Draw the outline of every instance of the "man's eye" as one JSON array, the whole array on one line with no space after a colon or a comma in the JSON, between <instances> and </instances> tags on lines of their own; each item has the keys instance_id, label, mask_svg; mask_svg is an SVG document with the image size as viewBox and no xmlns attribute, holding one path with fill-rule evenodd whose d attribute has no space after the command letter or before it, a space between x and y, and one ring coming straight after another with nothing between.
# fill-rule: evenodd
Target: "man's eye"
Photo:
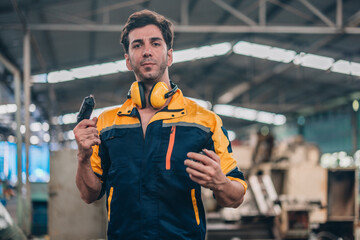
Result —
<instances>
[{"instance_id":1,"label":"man's eye","mask_svg":"<svg viewBox=\"0 0 360 240\"><path fill-rule=\"evenodd\" d=\"M138 48L142 45L138 44L136 44L132 46L134 47L132 48Z\"/></svg>"},{"instance_id":2,"label":"man's eye","mask_svg":"<svg viewBox=\"0 0 360 240\"><path fill-rule=\"evenodd\" d=\"M160 43L156 42L154 42L153 45L156 46L160 46Z\"/></svg>"}]
</instances>

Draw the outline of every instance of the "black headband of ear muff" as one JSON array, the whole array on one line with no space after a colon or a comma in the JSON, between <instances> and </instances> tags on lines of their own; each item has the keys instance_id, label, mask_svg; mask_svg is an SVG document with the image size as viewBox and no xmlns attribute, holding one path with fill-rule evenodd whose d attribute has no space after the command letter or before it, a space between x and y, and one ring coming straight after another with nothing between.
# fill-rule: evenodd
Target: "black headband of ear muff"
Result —
<instances>
[{"instance_id":1,"label":"black headband of ear muff","mask_svg":"<svg viewBox=\"0 0 360 240\"><path fill-rule=\"evenodd\" d=\"M165 98L168 98L175 94L175 93L178 89L178 86L171 81L170 80L170 85L172 89L167 93L165 94Z\"/></svg>"}]
</instances>

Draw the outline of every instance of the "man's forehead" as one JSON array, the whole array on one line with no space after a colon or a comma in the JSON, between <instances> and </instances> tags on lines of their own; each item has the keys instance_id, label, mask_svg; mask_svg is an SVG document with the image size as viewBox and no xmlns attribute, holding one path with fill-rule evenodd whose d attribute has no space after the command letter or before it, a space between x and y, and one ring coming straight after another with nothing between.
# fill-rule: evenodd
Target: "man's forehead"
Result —
<instances>
[{"instance_id":1,"label":"man's forehead","mask_svg":"<svg viewBox=\"0 0 360 240\"><path fill-rule=\"evenodd\" d=\"M151 24L143 27L136 28L130 31L129 34L129 41L130 43L134 41L150 39L159 39L164 40L162 34L160 30L156 25Z\"/></svg>"}]
</instances>

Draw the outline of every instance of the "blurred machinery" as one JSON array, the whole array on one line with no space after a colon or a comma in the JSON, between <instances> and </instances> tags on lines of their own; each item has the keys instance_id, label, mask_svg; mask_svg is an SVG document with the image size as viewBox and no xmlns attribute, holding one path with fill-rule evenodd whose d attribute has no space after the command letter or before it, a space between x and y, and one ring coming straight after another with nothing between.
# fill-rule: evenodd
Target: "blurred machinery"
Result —
<instances>
[{"instance_id":1,"label":"blurred machinery","mask_svg":"<svg viewBox=\"0 0 360 240\"><path fill-rule=\"evenodd\" d=\"M316 145L305 142L300 136L274 146L274 139L271 135L265 136L257 135L257 140L253 146L233 146L234 154L237 159L241 159L238 166L245 172L249 188L242 206L236 209L222 209L215 206L211 199L211 194L204 192L204 197L208 213L208 240L219 239L324 239L340 239L347 240L354 239L355 232L358 220L358 183L357 179L358 173L356 168L324 168L319 165L320 151Z\"/></svg>"}]
</instances>

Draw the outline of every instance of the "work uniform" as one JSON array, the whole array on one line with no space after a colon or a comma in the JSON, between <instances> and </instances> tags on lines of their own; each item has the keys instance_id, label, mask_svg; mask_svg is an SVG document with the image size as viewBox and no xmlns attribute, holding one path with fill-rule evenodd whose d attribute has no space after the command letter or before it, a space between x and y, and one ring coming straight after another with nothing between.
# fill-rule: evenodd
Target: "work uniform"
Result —
<instances>
[{"instance_id":1,"label":"work uniform","mask_svg":"<svg viewBox=\"0 0 360 240\"><path fill-rule=\"evenodd\" d=\"M194 102L184 97L181 91L177 90L167 107L157 112L152 118L148 124L145 137L144 136L139 113L133 101L129 99L119 108L106 111L99 116L97 126L100 134L101 144L93 147L93 154L91 158L91 164L94 172L102 181L102 191L99 198L106 192L108 217L108 239L137 239L155 239L159 240L192 239L205 240L206 228L205 214L201 198L201 186L190 179L184 164L188 152L199 152L204 148L215 151L221 157L221 169L228 178L242 183L246 190L246 185L243 175L236 166L236 162L232 156L231 146L220 119L216 114L201 107Z\"/></svg>"}]
</instances>

